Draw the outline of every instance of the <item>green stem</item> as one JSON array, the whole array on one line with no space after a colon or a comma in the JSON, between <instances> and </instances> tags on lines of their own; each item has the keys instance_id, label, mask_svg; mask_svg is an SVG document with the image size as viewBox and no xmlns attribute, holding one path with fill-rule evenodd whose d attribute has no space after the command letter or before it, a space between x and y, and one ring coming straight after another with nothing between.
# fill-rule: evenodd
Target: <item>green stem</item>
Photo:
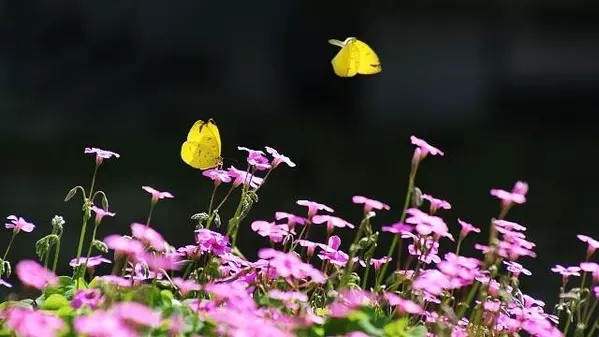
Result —
<instances>
[{"instance_id":1,"label":"green stem","mask_svg":"<svg viewBox=\"0 0 599 337\"><path fill-rule=\"evenodd\" d=\"M17 233L14 229L12 232L12 235L8 245L3 256L2 261L6 261L6 259L11 248L14 240L16 236Z\"/></svg>"},{"instance_id":2,"label":"green stem","mask_svg":"<svg viewBox=\"0 0 599 337\"><path fill-rule=\"evenodd\" d=\"M87 269L88 260L89 260L92 251L93 245L93 243L95 239L98 226L99 226L99 222L95 222L92 234L92 239L87 252L86 259L84 265L84 270Z\"/></svg>"},{"instance_id":3,"label":"green stem","mask_svg":"<svg viewBox=\"0 0 599 337\"><path fill-rule=\"evenodd\" d=\"M49 255L52 249L52 248L53 247L49 246L48 250L44 255L44 266L46 269L48 265Z\"/></svg>"},{"instance_id":4,"label":"green stem","mask_svg":"<svg viewBox=\"0 0 599 337\"><path fill-rule=\"evenodd\" d=\"M88 197L84 195L84 206L85 208L83 218L81 231L78 245L76 259L80 259L83 247L83 243L85 236L87 224L91 216L91 212L90 208L92 201ZM96 163L89 192L88 194L90 197L93 196L93 191L98 170L100 164Z\"/></svg>"},{"instance_id":5,"label":"green stem","mask_svg":"<svg viewBox=\"0 0 599 337\"><path fill-rule=\"evenodd\" d=\"M403 208L401 213L399 222L402 223L405 221L406 215L406 211L409 205L410 200L414 187L415 183L415 179L417 171L417 166L410 174L408 183L408 187L406 193ZM375 282L375 290L379 288L381 281L386 273L388 267L389 261L383 263L380 273ZM392 257L395 247L400 239L401 241L401 234L399 233L394 236L392 241L388 253L385 255L388 257ZM400 263L401 251L398 255L398 259L397 263Z\"/></svg>"},{"instance_id":6,"label":"green stem","mask_svg":"<svg viewBox=\"0 0 599 337\"><path fill-rule=\"evenodd\" d=\"M149 212L146 223L146 228L148 228L150 224L151 218L153 211L154 208L157 202L153 199L152 198L150 207Z\"/></svg>"},{"instance_id":7,"label":"green stem","mask_svg":"<svg viewBox=\"0 0 599 337\"><path fill-rule=\"evenodd\" d=\"M589 321L592 316L593 313L596 308L599 301L596 299L595 299L590 309L586 314L584 322L585 327L586 326L588 326Z\"/></svg>"},{"instance_id":8,"label":"green stem","mask_svg":"<svg viewBox=\"0 0 599 337\"><path fill-rule=\"evenodd\" d=\"M587 337L591 337L595 336L594 333L597 328L598 325L596 321L595 323L591 329L591 330L587 336Z\"/></svg>"},{"instance_id":9,"label":"green stem","mask_svg":"<svg viewBox=\"0 0 599 337\"><path fill-rule=\"evenodd\" d=\"M359 241L364 230L365 226L369 226L370 221L368 217L365 217L361 222L353 242L350 247L348 262L341 278L340 285L340 289L345 286L346 280L349 275L352 271L354 263L353 260L356 255L358 249L357 245Z\"/></svg>"},{"instance_id":10,"label":"green stem","mask_svg":"<svg viewBox=\"0 0 599 337\"><path fill-rule=\"evenodd\" d=\"M54 257L52 271L55 272L56 272L57 265L58 261L59 254L61 242L61 236L59 236L59 239L56 244L56 247L54 251Z\"/></svg>"}]
</instances>

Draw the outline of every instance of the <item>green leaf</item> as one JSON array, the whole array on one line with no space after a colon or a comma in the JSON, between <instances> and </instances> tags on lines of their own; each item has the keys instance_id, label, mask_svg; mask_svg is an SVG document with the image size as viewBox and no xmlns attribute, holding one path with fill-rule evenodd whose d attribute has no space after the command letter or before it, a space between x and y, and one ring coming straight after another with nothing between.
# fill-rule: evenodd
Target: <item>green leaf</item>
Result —
<instances>
[{"instance_id":1,"label":"green leaf","mask_svg":"<svg viewBox=\"0 0 599 337\"><path fill-rule=\"evenodd\" d=\"M41 306L41 309L48 310L57 310L61 308L66 306L70 306L70 302L67 299L67 298L62 295L58 294L53 294L44 300L44 301Z\"/></svg>"},{"instance_id":2,"label":"green leaf","mask_svg":"<svg viewBox=\"0 0 599 337\"><path fill-rule=\"evenodd\" d=\"M393 321L389 323L383 328L384 336L387 337L407 337L405 331L406 328L408 323L408 319L407 317L403 317L403 318L396 320Z\"/></svg>"},{"instance_id":3,"label":"green leaf","mask_svg":"<svg viewBox=\"0 0 599 337\"><path fill-rule=\"evenodd\" d=\"M425 326L421 325L417 325L410 328L407 332L407 336L412 337L425 337L427 334L427 330Z\"/></svg>"},{"instance_id":4,"label":"green leaf","mask_svg":"<svg viewBox=\"0 0 599 337\"><path fill-rule=\"evenodd\" d=\"M70 305L68 306L64 306L57 310L56 312L60 317L64 317L73 316L74 314L74 310Z\"/></svg>"}]
</instances>

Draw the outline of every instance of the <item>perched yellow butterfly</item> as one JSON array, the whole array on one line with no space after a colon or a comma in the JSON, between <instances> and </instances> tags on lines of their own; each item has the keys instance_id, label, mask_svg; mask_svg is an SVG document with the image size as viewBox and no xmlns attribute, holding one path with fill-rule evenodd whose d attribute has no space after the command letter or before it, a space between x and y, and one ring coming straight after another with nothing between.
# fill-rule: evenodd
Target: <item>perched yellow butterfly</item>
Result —
<instances>
[{"instance_id":1,"label":"perched yellow butterfly","mask_svg":"<svg viewBox=\"0 0 599 337\"><path fill-rule=\"evenodd\" d=\"M221 149L221 141L219 131L213 119L210 119L206 122L200 120L196 121L188 133L187 140L182 144L181 151L181 157L184 162L193 167L202 170L213 168L222 164Z\"/></svg>"},{"instance_id":2,"label":"perched yellow butterfly","mask_svg":"<svg viewBox=\"0 0 599 337\"><path fill-rule=\"evenodd\" d=\"M335 74L341 77L352 77L358 74L362 74L366 75L379 73L382 69L381 64L377 55L365 42L359 40L354 37L349 37L342 41L332 39L328 40L329 43L336 46L341 47L341 49L331 61Z\"/></svg>"}]
</instances>

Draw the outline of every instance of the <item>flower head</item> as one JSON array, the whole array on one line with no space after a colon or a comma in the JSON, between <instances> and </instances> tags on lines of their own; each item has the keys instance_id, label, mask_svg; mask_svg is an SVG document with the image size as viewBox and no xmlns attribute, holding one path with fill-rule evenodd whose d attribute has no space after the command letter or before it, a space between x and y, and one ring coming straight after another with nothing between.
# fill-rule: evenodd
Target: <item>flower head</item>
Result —
<instances>
[{"instance_id":1,"label":"flower head","mask_svg":"<svg viewBox=\"0 0 599 337\"><path fill-rule=\"evenodd\" d=\"M119 154L111 151L104 150L97 148L85 148L85 153L88 154L96 154L96 164L99 165L103 162L104 159L108 159L114 156L115 158L119 158L120 156Z\"/></svg>"},{"instance_id":2,"label":"flower head","mask_svg":"<svg viewBox=\"0 0 599 337\"><path fill-rule=\"evenodd\" d=\"M110 212L101 208L95 206L91 206L91 208L90 209L96 214L95 219L95 223L98 224L102 221L103 217L106 216L114 217L115 215L115 213Z\"/></svg>"},{"instance_id":3,"label":"flower head","mask_svg":"<svg viewBox=\"0 0 599 337\"><path fill-rule=\"evenodd\" d=\"M244 171L239 170L232 166L227 171L230 177L234 179L233 182L233 186L238 186L242 184L249 184L251 187L256 188L262 184L264 179L253 175L248 173Z\"/></svg>"},{"instance_id":4,"label":"flower head","mask_svg":"<svg viewBox=\"0 0 599 337\"><path fill-rule=\"evenodd\" d=\"M48 285L54 285L58 283L58 278L53 272L42 266L33 260L21 260L16 266L16 272L18 277L24 285L32 287L40 290L44 289Z\"/></svg>"},{"instance_id":5,"label":"flower head","mask_svg":"<svg viewBox=\"0 0 599 337\"><path fill-rule=\"evenodd\" d=\"M271 167L268 160L265 156L263 151L257 150L253 150L246 147L238 147L239 150L248 151L247 163L259 170L260 171L270 169Z\"/></svg>"},{"instance_id":6,"label":"flower head","mask_svg":"<svg viewBox=\"0 0 599 337\"><path fill-rule=\"evenodd\" d=\"M462 228L460 232L460 238L462 239L468 235L468 233L472 232L476 233L480 233L482 231L478 228L473 226L473 225L458 218L457 220L459 224L460 224Z\"/></svg>"},{"instance_id":7,"label":"flower head","mask_svg":"<svg viewBox=\"0 0 599 337\"><path fill-rule=\"evenodd\" d=\"M193 280L186 280L182 278L178 277L176 277L172 279L173 284L174 284L182 295L182 296L186 296L189 292L193 291L197 291L201 289L200 285L199 285Z\"/></svg>"},{"instance_id":8,"label":"flower head","mask_svg":"<svg viewBox=\"0 0 599 337\"><path fill-rule=\"evenodd\" d=\"M430 205L430 214L434 214L440 209L444 209L448 210L451 209L451 204L448 202L444 200L436 198L428 194L422 194L422 198L425 200L429 201Z\"/></svg>"},{"instance_id":9,"label":"flower head","mask_svg":"<svg viewBox=\"0 0 599 337\"><path fill-rule=\"evenodd\" d=\"M71 267L75 267L86 263L86 259L87 261L87 268L93 268L103 263L111 263L112 261L100 255L96 255L98 256L90 256L89 258L85 257L80 257L79 259L75 258L71 260L69 264Z\"/></svg>"},{"instance_id":10,"label":"flower head","mask_svg":"<svg viewBox=\"0 0 599 337\"><path fill-rule=\"evenodd\" d=\"M258 257L269 261L269 269L278 276L285 278L293 277L299 280L309 278L313 281L319 283L324 283L326 280L325 276L311 265L303 262L296 254L277 251L271 248L264 248L259 251Z\"/></svg>"},{"instance_id":11,"label":"flower head","mask_svg":"<svg viewBox=\"0 0 599 337\"><path fill-rule=\"evenodd\" d=\"M229 238L217 232L212 231L204 228L196 230L196 242L200 251L203 253L212 253L216 255L216 256L220 256L231 251L229 240Z\"/></svg>"},{"instance_id":12,"label":"flower head","mask_svg":"<svg viewBox=\"0 0 599 337\"><path fill-rule=\"evenodd\" d=\"M312 218L315 214L316 215L319 210L323 210L330 213L333 213L334 211L332 208L326 205L317 202L306 200L298 200L296 203L301 206L309 207L308 208L308 218Z\"/></svg>"},{"instance_id":13,"label":"flower head","mask_svg":"<svg viewBox=\"0 0 599 337\"><path fill-rule=\"evenodd\" d=\"M221 183L228 183L232 180L227 171L219 169L209 169L202 172L202 175L207 177L213 180L215 185L219 185Z\"/></svg>"},{"instance_id":14,"label":"flower head","mask_svg":"<svg viewBox=\"0 0 599 337\"><path fill-rule=\"evenodd\" d=\"M352 202L355 204L363 204L364 206L364 214L366 214L370 212L370 211L374 209L379 210L390 210L390 206L379 201L372 199L367 198L363 196L356 195L352 197Z\"/></svg>"},{"instance_id":15,"label":"flower head","mask_svg":"<svg viewBox=\"0 0 599 337\"><path fill-rule=\"evenodd\" d=\"M71 302L71 306L76 309L80 308L84 306L87 306L92 309L97 309L101 304L105 300L100 290L95 288L86 289L78 290L73 297L73 299Z\"/></svg>"},{"instance_id":16,"label":"flower head","mask_svg":"<svg viewBox=\"0 0 599 337\"><path fill-rule=\"evenodd\" d=\"M441 150L429 144L425 141L414 136L410 137L412 144L417 146L414 153L412 161L412 168L417 167L422 160L429 154L434 155L438 155L442 156L445 154Z\"/></svg>"},{"instance_id":17,"label":"flower head","mask_svg":"<svg viewBox=\"0 0 599 337\"><path fill-rule=\"evenodd\" d=\"M260 220L256 220L251 225L251 229L259 234L260 236L267 237L274 243L282 242L284 238L293 233L286 224L277 224L274 222L269 222Z\"/></svg>"},{"instance_id":18,"label":"flower head","mask_svg":"<svg viewBox=\"0 0 599 337\"><path fill-rule=\"evenodd\" d=\"M528 184L521 181L517 181L514 186L511 192L499 189L491 189L490 194L498 198L502 201L502 205L505 207L509 206L513 204L522 204L526 202L526 196L528 189Z\"/></svg>"},{"instance_id":19,"label":"flower head","mask_svg":"<svg viewBox=\"0 0 599 337\"><path fill-rule=\"evenodd\" d=\"M132 236L137 239L146 244L150 245L154 250L159 251L164 251L167 245L167 243L162 236L162 235L150 227L143 224L137 223L131 224Z\"/></svg>"},{"instance_id":20,"label":"flower head","mask_svg":"<svg viewBox=\"0 0 599 337\"><path fill-rule=\"evenodd\" d=\"M159 199L170 198L175 198L173 197L175 196L168 192L161 192L149 186L142 186L142 189L151 194L152 196L152 202L154 203L158 201Z\"/></svg>"},{"instance_id":21,"label":"flower head","mask_svg":"<svg viewBox=\"0 0 599 337\"><path fill-rule=\"evenodd\" d=\"M587 259L590 258L599 246L599 241L596 240L588 236L584 235L577 235L578 239L588 244L587 255Z\"/></svg>"},{"instance_id":22,"label":"flower head","mask_svg":"<svg viewBox=\"0 0 599 337\"><path fill-rule=\"evenodd\" d=\"M4 319L3 325L13 330L18 336L27 337L49 337L61 335L60 331L65 329L66 325L62 319L56 315L18 306L10 307L2 311L3 321Z\"/></svg>"},{"instance_id":23,"label":"flower head","mask_svg":"<svg viewBox=\"0 0 599 337\"><path fill-rule=\"evenodd\" d=\"M116 253L121 254L132 256L139 254L144 251L144 247L142 243L136 240L129 237L113 234L105 238L104 241L108 248L115 250Z\"/></svg>"},{"instance_id":24,"label":"flower head","mask_svg":"<svg viewBox=\"0 0 599 337\"><path fill-rule=\"evenodd\" d=\"M278 151L273 148L266 146L265 147L266 151L270 154L272 155L273 159L271 162L271 167L276 168L280 163L284 163L286 164L290 167L294 167L297 165L291 161L289 157L286 156L279 153L278 152Z\"/></svg>"},{"instance_id":25,"label":"flower head","mask_svg":"<svg viewBox=\"0 0 599 337\"><path fill-rule=\"evenodd\" d=\"M342 228L347 227L352 228L356 227L354 225L338 217L329 215L315 215L311 221L315 224L319 224L326 223L327 229L327 233L331 233L335 227Z\"/></svg>"},{"instance_id":26,"label":"flower head","mask_svg":"<svg viewBox=\"0 0 599 337\"><path fill-rule=\"evenodd\" d=\"M35 227L35 225L26 221L26 220L21 217L18 217L14 215L11 215L6 218L11 221L10 222L5 224L6 229L13 229L13 231L17 233L22 230L22 231L27 232L32 232Z\"/></svg>"}]
</instances>

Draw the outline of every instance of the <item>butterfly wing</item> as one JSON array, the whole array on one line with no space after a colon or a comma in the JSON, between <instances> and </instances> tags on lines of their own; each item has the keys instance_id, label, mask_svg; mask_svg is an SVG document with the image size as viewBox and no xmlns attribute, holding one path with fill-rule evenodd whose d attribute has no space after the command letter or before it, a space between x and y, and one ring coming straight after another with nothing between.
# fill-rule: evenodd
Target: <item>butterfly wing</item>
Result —
<instances>
[{"instance_id":1,"label":"butterfly wing","mask_svg":"<svg viewBox=\"0 0 599 337\"><path fill-rule=\"evenodd\" d=\"M357 52L354 47L351 40L346 43L342 43L337 40L329 40L329 43L339 46L341 43L342 47L341 49L332 60L331 62L334 71L337 76L344 77L354 77L357 73L357 60L356 56L358 56ZM330 41L336 41L334 43Z\"/></svg>"},{"instance_id":2,"label":"butterfly wing","mask_svg":"<svg viewBox=\"0 0 599 337\"><path fill-rule=\"evenodd\" d=\"M357 73L366 75L370 74L374 74L378 73L382 71L382 67L379 59L377 55L372 48L362 41L358 40L353 41L353 45L357 52L359 56L358 57Z\"/></svg>"},{"instance_id":3,"label":"butterfly wing","mask_svg":"<svg viewBox=\"0 0 599 337\"><path fill-rule=\"evenodd\" d=\"M222 160L221 156L221 141L219 132L214 120L211 119L206 122L199 120L193 125L188 134L187 140L182 144L181 151L181 157L184 162L193 167L199 169L204 170L215 167L221 164Z\"/></svg>"}]
</instances>

